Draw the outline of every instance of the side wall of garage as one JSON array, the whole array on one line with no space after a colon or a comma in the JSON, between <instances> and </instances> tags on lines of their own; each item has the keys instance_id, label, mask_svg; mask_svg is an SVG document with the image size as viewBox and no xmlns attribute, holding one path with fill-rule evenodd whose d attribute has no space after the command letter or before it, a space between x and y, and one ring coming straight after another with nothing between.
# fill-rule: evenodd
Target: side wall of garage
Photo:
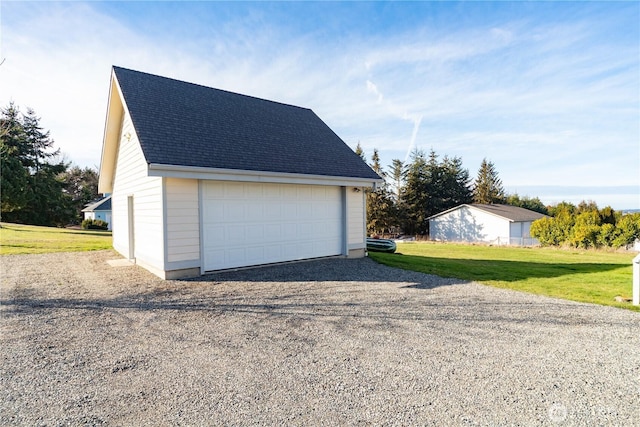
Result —
<instances>
[{"instance_id":1,"label":"side wall of garage","mask_svg":"<svg viewBox=\"0 0 640 427\"><path fill-rule=\"evenodd\" d=\"M347 219L346 220L347 255L350 257L364 257L366 248L366 200L364 188L354 187L344 187L345 192L346 212Z\"/></svg>"},{"instance_id":2,"label":"side wall of garage","mask_svg":"<svg viewBox=\"0 0 640 427\"><path fill-rule=\"evenodd\" d=\"M195 276L200 274L200 233L199 194L198 179L164 178L164 201L166 216L165 226L166 246L165 262L167 271L172 271L169 275L173 277L188 276Z\"/></svg>"},{"instance_id":3,"label":"side wall of garage","mask_svg":"<svg viewBox=\"0 0 640 427\"><path fill-rule=\"evenodd\" d=\"M162 187L162 178L147 176L147 165L130 118L129 114L125 112L122 122L113 187L112 202L113 242L114 249L127 258L134 259L137 263L145 266L156 273L164 271L164 239Z\"/></svg>"}]
</instances>

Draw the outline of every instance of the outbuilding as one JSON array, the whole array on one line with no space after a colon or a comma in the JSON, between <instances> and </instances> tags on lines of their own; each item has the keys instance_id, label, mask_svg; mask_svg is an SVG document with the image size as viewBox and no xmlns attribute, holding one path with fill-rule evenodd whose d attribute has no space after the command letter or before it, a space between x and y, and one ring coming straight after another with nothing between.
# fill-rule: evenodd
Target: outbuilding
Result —
<instances>
[{"instance_id":1,"label":"outbuilding","mask_svg":"<svg viewBox=\"0 0 640 427\"><path fill-rule=\"evenodd\" d=\"M111 195L107 195L107 196L97 201L86 206L82 211L85 219L101 220L107 223L108 230L112 230L111 223Z\"/></svg>"},{"instance_id":2,"label":"outbuilding","mask_svg":"<svg viewBox=\"0 0 640 427\"><path fill-rule=\"evenodd\" d=\"M528 246L540 244L537 240L531 237L530 228L533 221L545 217L543 214L520 207L500 204L464 204L435 215L429 218L429 232L430 240L454 242L466 242L470 243L481 242L490 244Z\"/></svg>"},{"instance_id":3,"label":"outbuilding","mask_svg":"<svg viewBox=\"0 0 640 427\"><path fill-rule=\"evenodd\" d=\"M311 110L113 66L100 169L99 192L111 193L113 249L164 279L195 276L211 271L331 256L363 257L366 251L365 190L381 182L381 178Z\"/></svg>"}]
</instances>

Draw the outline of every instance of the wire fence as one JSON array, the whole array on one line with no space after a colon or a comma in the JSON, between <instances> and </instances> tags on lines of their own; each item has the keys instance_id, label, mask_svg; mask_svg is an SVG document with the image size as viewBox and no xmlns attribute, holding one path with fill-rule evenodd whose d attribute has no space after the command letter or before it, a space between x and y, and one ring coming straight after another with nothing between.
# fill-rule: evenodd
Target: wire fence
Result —
<instances>
[{"instance_id":1,"label":"wire fence","mask_svg":"<svg viewBox=\"0 0 640 427\"><path fill-rule=\"evenodd\" d=\"M491 243L500 246L522 246L524 247L539 246L540 244L539 240L531 237L498 237Z\"/></svg>"}]
</instances>

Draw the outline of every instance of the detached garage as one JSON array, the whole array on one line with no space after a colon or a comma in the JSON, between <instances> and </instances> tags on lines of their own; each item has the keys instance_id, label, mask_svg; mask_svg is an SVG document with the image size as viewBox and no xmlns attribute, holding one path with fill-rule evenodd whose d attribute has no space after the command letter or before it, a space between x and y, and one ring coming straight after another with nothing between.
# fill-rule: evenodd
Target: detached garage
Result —
<instances>
[{"instance_id":1,"label":"detached garage","mask_svg":"<svg viewBox=\"0 0 640 427\"><path fill-rule=\"evenodd\" d=\"M523 246L538 245L538 241L530 236L531 222L546 216L537 212L514 206L498 204L464 204L435 215L429 218L430 240L458 242L481 242L500 245L512 245Z\"/></svg>"},{"instance_id":2,"label":"detached garage","mask_svg":"<svg viewBox=\"0 0 640 427\"><path fill-rule=\"evenodd\" d=\"M163 278L175 278L199 275L209 271L331 256L363 257L366 249L364 189L383 181L311 110L224 91L122 68L113 67L99 179L99 192L112 194L113 247L116 251Z\"/></svg>"}]
</instances>

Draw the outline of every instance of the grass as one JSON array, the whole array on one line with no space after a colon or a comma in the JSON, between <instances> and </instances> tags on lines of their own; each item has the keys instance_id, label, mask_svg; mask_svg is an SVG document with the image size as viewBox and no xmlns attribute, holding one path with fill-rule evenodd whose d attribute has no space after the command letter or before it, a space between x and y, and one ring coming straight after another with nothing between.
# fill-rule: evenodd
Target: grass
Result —
<instances>
[{"instance_id":1,"label":"grass","mask_svg":"<svg viewBox=\"0 0 640 427\"><path fill-rule=\"evenodd\" d=\"M617 296L631 298L632 288L632 260L635 254L596 251L538 248L517 248L435 243L400 243L396 254L390 254L370 252L369 256L376 261L391 266L446 277L450 277L479 282L487 285L582 302L618 307L640 311L640 307L613 300Z\"/></svg>"},{"instance_id":2,"label":"grass","mask_svg":"<svg viewBox=\"0 0 640 427\"><path fill-rule=\"evenodd\" d=\"M69 252L86 251L108 249L112 247L111 232L91 230L80 230L24 225L5 223L1 223L0 234L0 255L21 254L32 254L54 252Z\"/></svg>"}]
</instances>

